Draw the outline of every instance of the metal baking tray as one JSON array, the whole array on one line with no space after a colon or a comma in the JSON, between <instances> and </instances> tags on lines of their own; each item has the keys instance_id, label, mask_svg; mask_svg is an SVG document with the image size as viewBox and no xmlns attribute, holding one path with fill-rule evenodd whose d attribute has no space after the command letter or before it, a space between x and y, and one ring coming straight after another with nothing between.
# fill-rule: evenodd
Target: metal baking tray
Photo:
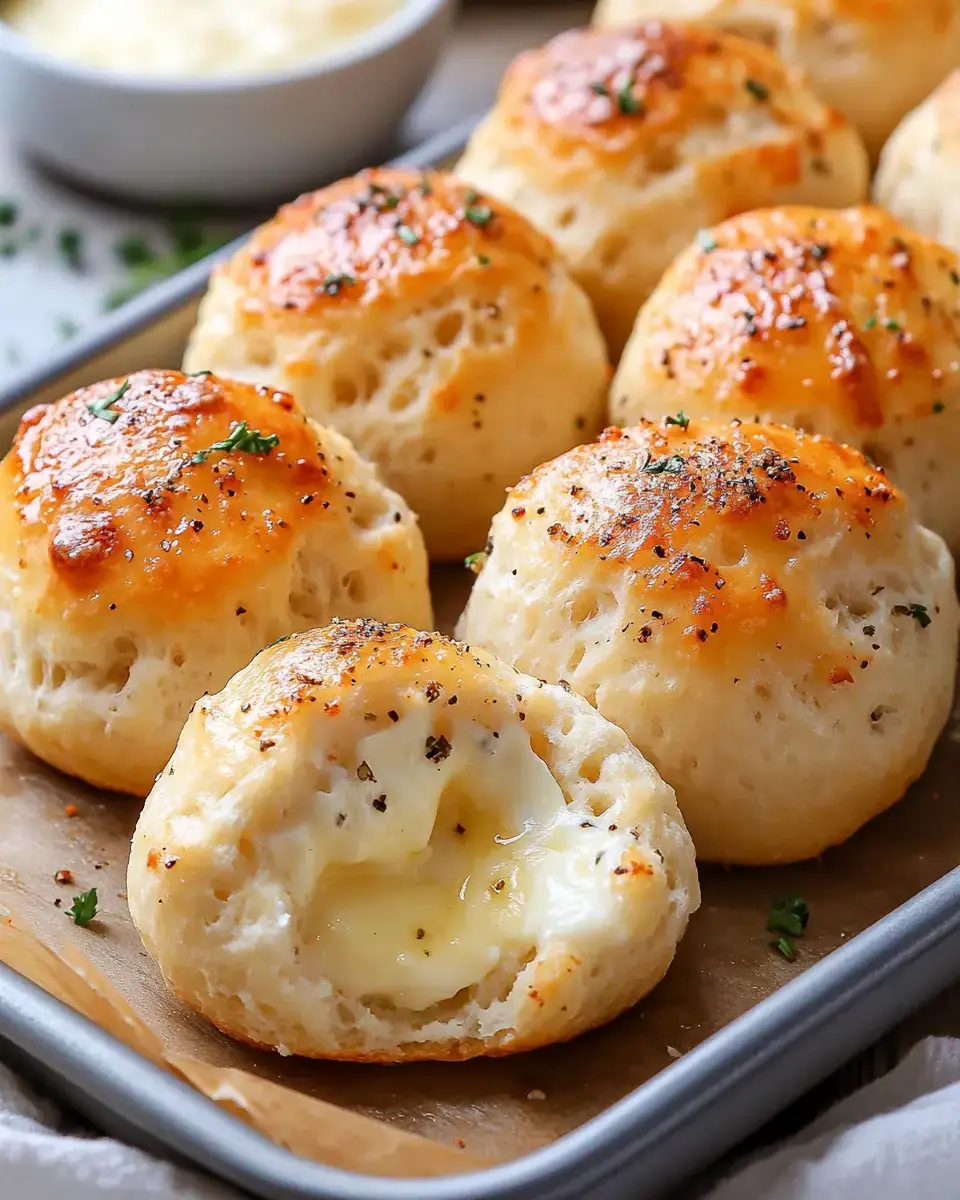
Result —
<instances>
[{"instance_id":1,"label":"metal baking tray","mask_svg":"<svg viewBox=\"0 0 960 1200\"><path fill-rule=\"evenodd\" d=\"M483 1171L430 1180L392 1180L327 1168L283 1150L7 968L0 966L0 1057L26 1071L105 1131L158 1154L189 1162L257 1197L362 1200L557 1200L585 1196L643 1200L660 1195L711 1162L960 974L960 869L949 870L960 858L960 820L932 786L948 792L960 758L956 720L939 748L934 782L903 803L918 808L889 821L850 857L834 857L824 905L842 927L843 887L859 890L848 864L883 857L882 847L910 862L889 905L878 898L856 926L875 921L845 942L843 932L823 946L821 959L781 985L776 977L771 995L741 1003L735 1018L597 1115L530 1153ZM101 377L149 365L175 364L213 261L231 251L229 246L106 318L96 334L59 351L0 393L0 437L5 447L23 409ZM457 128L398 161L419 168L444 162L462 145L467 129ZM582 1039L557 1049L567 1074L583 1069L593 1053ZM735 885L715 882L711 886L725 889L733 913L741 901ZM920 827L917 846L905 846L904 829ZM878 879L894 864L876 861ZM816 878L817 865L802 869L804 879ZM921 891L922 881L943 876Z\"/></svg>"}]
</instances>

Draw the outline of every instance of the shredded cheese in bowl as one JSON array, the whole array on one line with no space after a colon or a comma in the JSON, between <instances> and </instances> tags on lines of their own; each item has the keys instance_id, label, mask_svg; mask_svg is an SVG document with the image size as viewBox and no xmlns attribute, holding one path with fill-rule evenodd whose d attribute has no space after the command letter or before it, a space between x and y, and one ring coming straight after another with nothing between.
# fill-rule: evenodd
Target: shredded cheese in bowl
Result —
<instances>
[{"instance_id":1,"label":"shredded cheese in bowl","mask_svg":"<svg viewBox=\"0 0 960 1200\"><path fill-rule=\"evenodd\" d=\"M9 0L0 7L0 17L34 45L55 56L98 69L166 78L261 74L279 70L326 55L377 26L399 10L405 0L83 0Z\"/></svg>"}]
</instances>

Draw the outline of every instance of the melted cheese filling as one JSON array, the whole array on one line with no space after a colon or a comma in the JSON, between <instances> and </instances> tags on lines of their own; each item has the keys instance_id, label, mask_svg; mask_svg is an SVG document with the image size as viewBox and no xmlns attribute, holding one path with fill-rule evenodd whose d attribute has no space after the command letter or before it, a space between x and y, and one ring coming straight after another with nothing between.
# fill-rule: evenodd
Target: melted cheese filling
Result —
<instances>
[{"instance_id":1,"label":"melted cheese filling","mask_svg":"<svg viewBox=\"0 0 960 1200\"><path fill-rule=\"evenodd\" d=\"M562 790L544 762L535 754L522 727L506 726L497 737L469 721L455 722L449 734L449 754L437 762L426 758L424 748L431 731L430 713L412 711L397 725L362 740L357 750L366 779L355 784L348 771L328 792L335 832L325 839L326 862L300 933L319 970L343 993L384 999L420 1011L480 981L503 961L516 965L550 929L595 922L603 929L614 901L607 888L592 887L600 838L610 838L604 829L582 827L583 815L568 811ZM354 790L358 785L368 793L358 806ZM343 787L353 792L347 805Z\"/></svg>"},{"instance_id":2,"label":"melted cheese filling","mask_svg":"<svg viewBox=\"0 0 960 1200\"><path fill-rule=\"evenodd\" d=\"M402 6L403 0L78 0L8 0L0 9L3 20L40 48L56 56L96 68L169 78L235 74L253 74L282 69L324 55L382 23Z\"/></svg>"}]
</instances>

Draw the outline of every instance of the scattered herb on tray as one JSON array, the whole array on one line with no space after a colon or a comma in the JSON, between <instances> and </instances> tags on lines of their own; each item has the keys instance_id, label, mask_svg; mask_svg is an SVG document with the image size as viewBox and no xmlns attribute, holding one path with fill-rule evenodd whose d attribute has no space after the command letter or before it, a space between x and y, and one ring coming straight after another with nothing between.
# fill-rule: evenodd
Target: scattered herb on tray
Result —
<instances>
[{"instance_id":1,"label":"scattered herb on tray","mask_svg":"<svg viewBox=\"0 0 960 1200\"><path fill-rule=\"evenodd\" d=\"M76 925L86 927L97 916L98 906L97 888L93 887L87 891L75 896L69 914L73 918Z\"/></svg>"}]
</instances>

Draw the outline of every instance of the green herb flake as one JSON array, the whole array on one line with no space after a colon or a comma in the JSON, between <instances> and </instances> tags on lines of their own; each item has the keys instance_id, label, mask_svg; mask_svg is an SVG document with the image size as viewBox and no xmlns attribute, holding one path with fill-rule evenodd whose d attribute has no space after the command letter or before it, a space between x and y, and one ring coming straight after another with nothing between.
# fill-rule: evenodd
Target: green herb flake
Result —
<instances>
[{"instance_id":1,"label":"green herb flake","mask_svg":"<svg viewBox=\"0 0 960 1200\"><path fill-rule=\"evenodd\" d=\"M685 471L686 467L685 459L679 455L671 455L663 459L653 460L648 456L647 460L641 468L641 473L658 474L679 474Z\"/></svg>"},{"instance_id":2,"label":"green herb flake","mask_svg":"<svg viewBox=\"0 0 960 1200\"><path fill-rule=\"evenodd\" d=\"M130 387L129 379L125 379L116 390L111 393L87 404L88 411L94 416L113 424L119 419L121 413L112 409L112 405L124 396Z\"/></svg>"},{"instance_id":3,"label":"green herb flake","mask_svg":"<svg viewBox=\"0 0 960 1200\"><path fill-rule=\"evenodd\" d=\"M675 415L667 415L665 422L667 426L677 426L686 431L690 423L690 418L681 410Z\"/></svg>"},{"instance_id":4,"label":"green herb flake","mask_svg":"<svg viewBox=\"0 0 960 1200\"><path fill-rule=\"evenodd\" d=\"M901 332L901 327L899 322L892 318L886 318L883 323L885 329L895 332Z\"/></svg>"},{"instance_id":5,"label":"green herb flake","mask_svg":"<svg viewBox=\"0 0 960 1200\"><path fill-rule=\"evenodd\" d=\"M195 378L212 376L215 373L209 369L199 371L186 373L188 377Z\"/></svg>"},{"instance_id":6,"label":"green herb flake","mask_svg":"<svg viewBox=\"0 0 960 1200\"><path fill-rule=\"evenodd\" d=\"M333 296L337 295L345 287L356 285L356 278L349 274L333 274L325 277L322 283L322 290L327 294Z\"/></svg>"},{"instance_id":7,"label":"green herb flake","mask_svg":"<svg viewBox=\"0 0 960 1200\"><path fill-rule=\"evenodd\" d=\"M592 82L589 86L592 93L602 97L609 97L609 92L606 84L602 82Z\"/></svg>"},{"instance_id":8,"label":"green herb flake","mask_svg":"<svg viewBox=\"0 0 960 1200\"><path fill-rule=\"evenodd\" d=\"M940 401L936 401L932 407L932 412L935 414L939 414L945 412L945 405Z\"/></svg>"},{"instance_id":9,"label":"green herb flake","mask_svg":"<svg viewBox=\"0 0 960 1200\"><path fill-rule=\"evenodd\" d=\"M644 107L634 94L633 90L636 80L631 76L617 93L617 106L620 113L624 115L643 115Z\"/></svg>"},{"instance_id":10,"label":"green herb flake","mask_svg":"<svg viewBox=\"0 0 960 1200\"><path fill-rule=\"evenodd\" d=\"M118 240L114 245L114 252L121 263L128 268L138 267L155 261L157 256L144 237L138 234L129 234Z\"/></svg>"},{"instance_id":11,"label":"green herb flake","mask_svg":"<svg viewBox=\"0 0 960 1200\"><path fill-rule=\"evenodd\" d=\"M464 560L464 566L475 574L478 574L485 562L485 551L478 551L467 556Z\"/></svg>"},{"instance_id":12,"label":"green herb flake","mask_svg":"<svg viewBox=\"0 0 960 1200\"><path fill-rule=\"evenodd\" d=\"M72 319L65 317L58 317L56 320L56 328L58 337L62 340L68 340L74 337L79 331L79 325Z\"/></svg>"},{"instance_id":13,"label":"green herb flake","mask_svg":"<svg viewBox=\"0 0 960 1200\"><path fill-rule=\"evenodd\" d=\"M704 253L711 253L717 249L718 245L709 229L700 229L696 235L696 241Z\"/></svg>"},{"instance_id":14,"label":"green herb flake","mask_svg":"<svg viewBox=\"0 0 960 1200\"><path fill-rule=\"evenodd\" d=\"M778 952L787 960L791 962L796 961L796 950L794 945L790 938L786 936L782 936L775 941L769 943L770 947Z\"/></svg>"},{"instance_id":15,"label":"green herb flake","mask_svg":"<svg viewBox=\"0 0 960 1200\"><path fill-rule=\"evenodd\" d=\"M405 224L399 224L396 231L401 241L407 245L412 247L418 244L420 240L419 236L415 231Z\"/></svg>"},{"instance_id":16,"label":"green herb flake","mask_svg":"<svg viewBox=\"0 0 960 1200\"><path fill-rule=\"evenodd\" d=\"M491 264L491 260L489 256L485 254L477 254L477 260L478 264L482 267L486 267Z\"/></svg>"},{"instance_id":17,"label":"green herb flake","mask_svg":"<svg viewBox=\"0 0 960 1200\"><path fill-rule=\"evenodd\" d=\"M747 78L744 82L745 89L759 102L764 102L769 98L770 92L768 87L759 81L752 78Z\"/></svg>"},{"instance_id":18,"label":"green herb flake","mask_svg":"<svg viewBox=\"0 0 960 1200\"><path fill-rule=\"evenodd\" d=\"M261 435L259 431L250 429L245 421L241 421L230 433L226 439L212 444L209 448L197 451L189 461L194 465L203 463L211 453L219 451L226 453L237 451L257 455L269 455L270 451L279 444L279 437L275 434Z\"/></svg>"},{"instance_id":19,"label":"green herb flake","mask_svg":"<svg viewBox=\"0 0 960 1200\"><path fill-rule=\"evenodd\" d=\"M86 927L96 917L98 909L98 897L96 888L92 887L87 891L73 897L72 905L68 915L72 917L77 926Z\"/></svg>"},{"instance_id":20,"label":"green herb flake","mask_svg":"<svg viewBox=\"0 0 960 1200\"><path fill-rule=\"evenodd\" d=\"M485 227L492 219L494 214L490 206L485 204L481 205L469 204L464 211L464 216L467 221L478 227Z\"/></svg>"},{"instance_id":21,"label":"green herb flake","mask_svg":"<svg viewBox=\"0 0 960 1200\"><path fill-rule=\"evenodd\" d=\"M799 937L803 935L809 918L809 911L807 903L800 896L776 897L772 903L766 927L769 932L783 934L792 937Z\"/></svg>"},{"instance_id":22,"label":"green herb flake","mask_svg":"<svg viewBox=\"0 0 960 1200\"><path fill-rule=\"evenodd\" d=\"M464 198L466 205L471 205L476 203L480 198L479 194L475 189L471 188L465 192Z\"/></svg>"},{"instance_id":23,"label":"green herb flake","mask_svg":"<svg viewBox=\"0 0 960 1200\"><path fill-rule=\"evenodd\" d=\"M13 201L0 201L0 227L9 228L15 224L19 213L18 207Z\"/></svg>"},{"instance_id":24,"label":"green herb flake","mask_svg":"<svg viewBox=\"0 0 960 1200\"><path fill-rule=\"evenodd\" d=\"M84 256L83 237L80 231L75 228L63 228L57 234L57 248L61 257L69 269L78 272L84 271L86 265Z\"/></svg>"},{"instance_id":25,"label":"green herb flake","mask_svg":"<svg viewBox=\"0 0 960 1200\"><path fill-rule=\"evenodd\" d=\"M912 603L908 605L897 605L893 607L892 611L894 615L908 615L918 622L921 628L926 628L932 623L932 619L926 606L918 603Z\"/></svg>"},{"instance_id":26,"label":"green herb flake","mask_svg":"<svg viewBox=\"0 0 960 1200\"><path fill-rule=\"evenodd\" d=\"M873 329L877 324L877 318L875 315L871 314L867 319L864 324L864 329L869 330Z\"/></svg>"}]
</instances>

